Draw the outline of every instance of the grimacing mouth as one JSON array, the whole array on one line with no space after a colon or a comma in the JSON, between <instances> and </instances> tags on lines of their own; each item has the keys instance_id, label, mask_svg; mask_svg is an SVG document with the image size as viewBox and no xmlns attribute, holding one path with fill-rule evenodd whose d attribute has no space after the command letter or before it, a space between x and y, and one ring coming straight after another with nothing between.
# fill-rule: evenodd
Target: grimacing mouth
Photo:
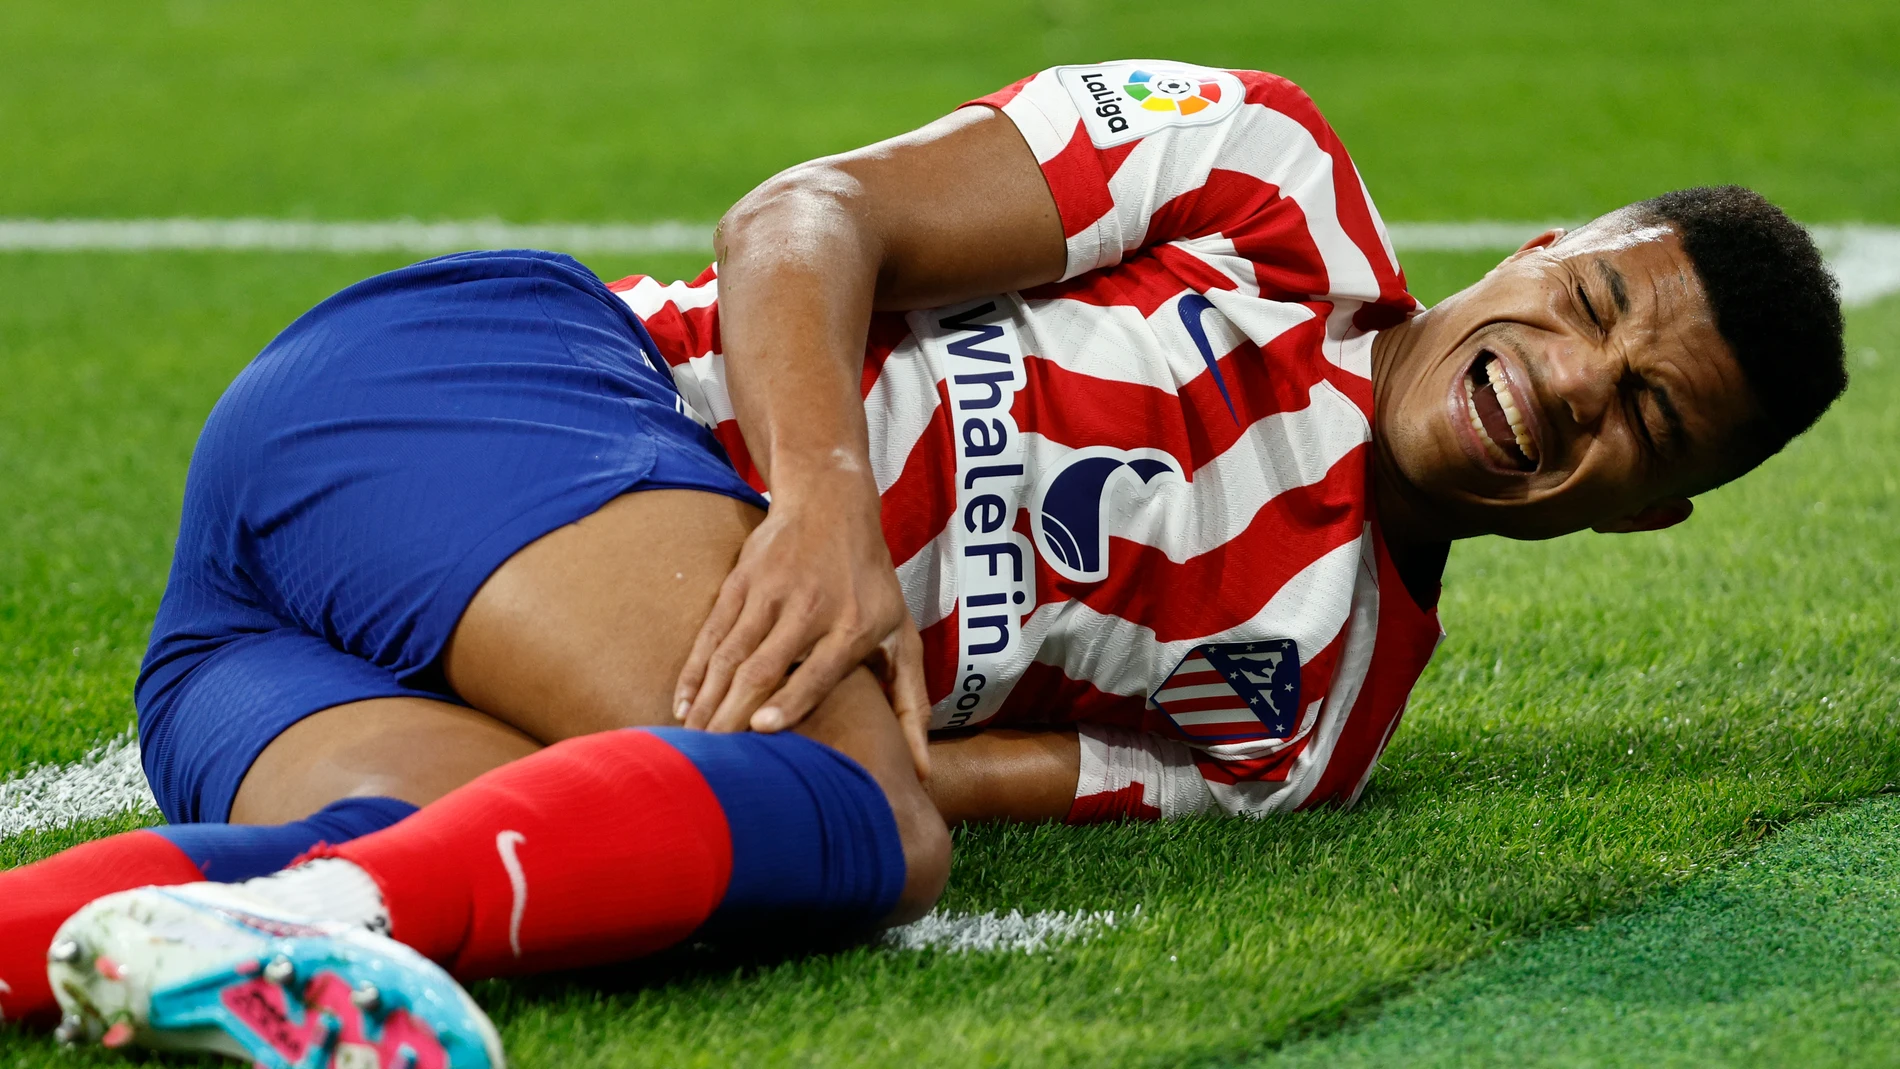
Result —
<instances>
[{"instance_id":1,"label":"grimacing mouth","mask_svg":"<svg viewBox=\"0 0 1900 1069\"><path fill-rule=\"evenodd\" d=\"M1486 339L1478 338L1478 350L1451 384L1450 413L1458 437L1464 441L1466 450L1485 467L1503 475L1528 476L1543 470L1548 450L1537 410L1535 396L1509 347L1485 343Z\"/></svg>"}]
</instances>

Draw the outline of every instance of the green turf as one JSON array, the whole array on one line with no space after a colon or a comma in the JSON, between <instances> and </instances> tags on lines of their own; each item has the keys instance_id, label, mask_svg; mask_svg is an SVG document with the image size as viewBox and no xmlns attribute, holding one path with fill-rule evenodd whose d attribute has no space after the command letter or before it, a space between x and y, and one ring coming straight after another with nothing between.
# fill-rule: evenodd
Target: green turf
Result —
<instances>
[{"instance_id":1,"label":"green turf","mask_svg":"<svg viewBox=\"0 0 1900 1069\"><path fill-rule=\"evenodd\" d=\"M1365 1012L1429 974L1543 930L1601 919L1733 859L1781 823L1900 784L1899 578L1900 300L1851 317L1858 385L1837 414L1758 476L1707 497L1689 526L1657 536L1470 543L1453 554L1443 614L1451 633L1360 809L1254 823L984 831L960 835L949 908L1142 908L1143 923L1050 955L949 957L861 949L803 958L698 953L620 974L481 987L520 1064L926 1063L1185 1064L1242 1060ZM1047 62L1123 52L1279 68L1307 84L1342 130L1390 219L1582 215L1674 183L1734 179L1758 184L1810 218L1900 220L1897 13L1891 4L1668 6L1461 5L1456 16L1372 5L1033 5L813 5L268 7L220 3L70 6L21 0L0 7L0 215L497 216L515 220L705 218L777 165L898 129ZM325 294L395 260L255 255L10 255L0 256L0 746L7 768L74 757L131 722L129 686L164 575L190 443L221 386L274 331ZM1752 1034L1792 1062L1806 1038L1870 1004L1840 985ZM1417 291L1431 299L1477 275L1483 257L1408 257ZM0 1033L0 1065L88 1064L35 1038ZM8 865L109 827L96 825L0 844ZM690 273L698 264L679 257L594 262L600 272Z\"/></svg>"},{"instance_id":2,"label":"green turf","mask_svg":"<svg viewBox=\"0 0 1900 1069\"><path fill-rule=\"evenodd\" d=\"M892 134L1049 64L1141 55L1277 70L1309 88L1341 131L1389 218L1577 217L1675 185L1730 179L1756 185L1807 218L1899 220L1900 16L1888 0L1795 4L1772 0L1684 3L1479 0L1455 5L1274 0L882 2L878 0L508 3L399 0L293 5L214 0L10 1L0 6L0 215L159 215L560 219L713 218L754 183L790 163Z\"/></svg>"},{"instance_id":3,"label":"green turf","mask_svg":"<svg viewBox=\"0 0 1900 1069\"><path fill-rule=\"evenodd\" d=\"M1257 1067L1448 1066L1545 1066L1892 1065L1900 1043L1900 813L1900 799L1890 797L1854 805L1786 830L1745 861L1628 916L1564 930L1507 949L1493 958L1390 1004L1376 1020L1338 1035L1291 1046Z\"/></svg>"}]
</instances>

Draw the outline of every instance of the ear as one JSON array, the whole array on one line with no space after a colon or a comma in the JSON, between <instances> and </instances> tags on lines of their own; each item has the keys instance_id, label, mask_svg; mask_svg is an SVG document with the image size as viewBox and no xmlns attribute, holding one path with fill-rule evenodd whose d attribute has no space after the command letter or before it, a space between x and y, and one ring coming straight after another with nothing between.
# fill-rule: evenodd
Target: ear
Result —
<instances>
[{"instance_id":1,"label":"ear","mask_svg":"<svg viewBox=\"0 0 1900 1069\"><path fill-rule=\"evenodd\" d=\"M1673 498L1653 503L1628 516L1593 525L1593 529L1600 533L1630 533L1665 529L1680 523L1689 518L1693 510L1693 502L1684 498Z\"/></svg>"},{"instance_id":2,"label":"ear","mask_svg":"<svg viewBox=\"0 0 1900 1069\"><path fill-rule=\"evenodd\" d=\"M1555 244L1569 232L1563 227L1554 227L1543 232L1525 242L1512 256L1506 259L1513 259L1537 249L1547 248Z\"/></svg>"}]
</instances>

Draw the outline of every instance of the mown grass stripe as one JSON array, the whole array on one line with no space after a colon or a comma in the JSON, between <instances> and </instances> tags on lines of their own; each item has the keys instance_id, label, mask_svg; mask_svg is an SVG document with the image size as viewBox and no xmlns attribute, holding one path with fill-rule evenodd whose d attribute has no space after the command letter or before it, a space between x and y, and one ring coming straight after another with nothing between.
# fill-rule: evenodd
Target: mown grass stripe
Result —
<instances>
[{"instance_id":1,"label":"mown grass stripe","mask_svg":"<svg viewBox=\"0 0 1900 1069\"><path fill-rule=\"evenodd\" d=\"M1820 1065L1891 1064L1900 1041L1900 821L1900 798L1883 797L1842 807L1786 828L1741 863L1702 876L1622 917L1563 929L1512 946L1385 1004L1374 1017L1333 1035L1289 1046L1261 1060L1260 1066L1499 1066Z\"/></svg>"}]
</instances>

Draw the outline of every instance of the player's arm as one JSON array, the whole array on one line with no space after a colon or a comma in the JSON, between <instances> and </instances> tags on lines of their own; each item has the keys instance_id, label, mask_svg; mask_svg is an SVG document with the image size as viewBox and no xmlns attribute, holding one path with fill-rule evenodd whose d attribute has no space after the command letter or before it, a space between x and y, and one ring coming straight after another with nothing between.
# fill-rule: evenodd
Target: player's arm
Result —
<instances>
[{"instance_id":1,"label":"player's arm","mask_svg":"<svg viewBox=\"0 0 1900 1069\"><path fill-rule=\"evenodd\" d=\"M995 821L1091 823L1119 819L1164 819L1231 810L1218 804L1199 767L1197 752L1178 741L1110 725L1084 724L1073 727L1034 731L999 729L931 741L932 775L925 788L945 820L950 824Z\"/></svg>"},{"instance_id":2,"label":"player's arm","mask_svg":"<svg viewBox=\"0 0 1900 1069\"><path fill-rule=\"evenodd\" d=\"M931 777L924 787L948 824L996 821L1039 822L1067 819L1075 800L1080 766L1080 745L1075 728L1038 731L995 729L930 742Z\"/></svg>"},{"instance_id":3,"label":"player's arm","mask_svg":"<svg viewBox=\"0 0 1900 1069\"><path fill-rule=\"evenodd\" d=\"M688 725L719 730L776 730L796 722L867 657L884 664L894 706L906 725L922 772L929 711L919 642L883 539L860 388L867 331L872 310L923 307L1056 280L1065 270L1062 224L1036 159L1008 117L974 106L890 141L794 167L761 185L726 214L719 228L720 327L730 393L746 445L772 491L771 513L746 543L682 672L675 701Z\"/></svg>"}]
</instances>

